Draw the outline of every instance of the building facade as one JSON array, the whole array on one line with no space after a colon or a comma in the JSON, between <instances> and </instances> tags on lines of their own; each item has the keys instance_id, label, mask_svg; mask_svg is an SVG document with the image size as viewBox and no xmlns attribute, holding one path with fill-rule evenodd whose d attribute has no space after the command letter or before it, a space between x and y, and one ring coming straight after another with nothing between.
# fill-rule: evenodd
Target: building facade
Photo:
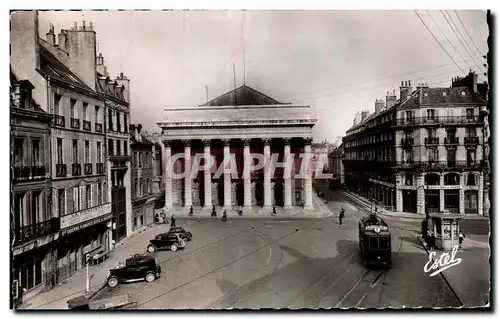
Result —
<instances>
[{"instance_id":1,"label":"building facade","mask_svg":"<svg viewBox=\"0 0 500 319\"><path fill-rule=\"evenodd\" d=\"M11 119L10 125L11 129L11 198L12 206L11 210L12 254L12 274L14 299L18 300L23 296L28 297L50 287L51 283L45 278L45 274L54 272L54 261L57 251L55 243L59 236L60 220L58 216L53 214L51 201L52 191L50 175L50 123L53 117L42 109L31 99L33 86L28 80L18 80L11 71L10 103Z\"/></svg>"},{"instance_id":2,"label":"building facade","mask_svg":"<svg viewBox=\"0 0 500 319\"><path fill-rule=\"evenodd\" d=\"M451 88L432 88L420 83L414 91L410 81L404 81L400 88L400 100L393 105L386 106L350 129L343 140L346 146L345 168L347 184L364 195L373 198L381 205L393 210L423 214L427 212L446 211L463 214L485 214L483 207L484 195L484 120L487 84L477 84L477 76L471 72L466 77L453 79Z\"/></svg>"},{"instance_id":3,"label":"building facade","mask_svg":"<svg viewBox=\"0 0 500 319\"><path fill-rule=\"evenodd\" d=\"M169 211L176 206L186 207L197 206L209 210L214 206L221 206L226 208L241 207L245 210L269 209L273 206L281 206L286 209L301 205L306 209L312 209L312 174L306 169L303 178L296 178L296 174L284 174L284 170L277 168L274 174L268 169L262 168L255 171L244 170L244 164L251 161L250 154L259 153L269 160L272 154L277 154L276 158L280 163L285 158L291 159L294 154L293 172L299 171L301 167L299 155L303 153L308 159L312 158L311 144L312 140L312 128L317 120L310 115L309 106L283 104L249 87L244 85L209 102L205 105L191 108L166 109L166 120L158 124L162 130L161 138L164 144L164 162L165 210ZM189 173L197 154L202 155L207 159L211 156L215 159L210 168L197 171L195 176ZM230 167L231 171L218 174L218 169ZM174 178L175 174L187 173L181 178Z\"/></svg>"},{"instance_id":4,"label":"building facade","mask_svg":"<svg viewBox=\"0 0 500 319\"><path fill-rule=\"evenodd\" d=\"M324 142L320 143L312 143L311 146L311 150L313 155L312 162L316 164L312 164L314 165L319 165L322 167L318 168L323 172L325 172L329 171L329 163L328 156L330 153L332 148L330 143L329 143L325 140Z\"/></svg>"},{"instance_id":5,"label":"building facade","mask_svg":"<svg viewBox=\"0 0 500 319\"><path fill-rule=\"evenodd\" d=\"M344 146L342 142L338 147L333 150L329 155L329 172L333 174L333 178L339 180L340 185L345 184L344 168L343 164L344 154Z\"/></svg>"},{"instance_id":6,"label":"building facade","mask_svg":"<svg viewBox=\"0 0 500 319\"><path fill-rule=\"evenodd\" d=\"M155 194L153 190L154 169L155 159L154 161L155 145L149 139L142 134L142 125L130 125L131 152L132 156L131 161L131 196L133 216L133 232L145 226L154 224L154 210Z\"/></svg>"}]
</instances>

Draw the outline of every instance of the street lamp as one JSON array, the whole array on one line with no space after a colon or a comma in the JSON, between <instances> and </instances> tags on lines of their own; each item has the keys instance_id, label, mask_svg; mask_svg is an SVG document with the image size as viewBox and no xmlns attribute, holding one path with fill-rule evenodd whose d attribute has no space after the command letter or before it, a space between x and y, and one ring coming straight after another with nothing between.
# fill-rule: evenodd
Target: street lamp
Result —
<instances>
[{"instance_id":1,"label":"street lamp","mask_svg":"<svg viewBox=\"0 0 500 319\"><path fill-rule=\"evenodd\" d=\"M90 289L90 285L89 268L90 258L91 258L90 254L87 253L85 256L86 260L86 292L88 293Z\"/></svg>"}]
</instances>

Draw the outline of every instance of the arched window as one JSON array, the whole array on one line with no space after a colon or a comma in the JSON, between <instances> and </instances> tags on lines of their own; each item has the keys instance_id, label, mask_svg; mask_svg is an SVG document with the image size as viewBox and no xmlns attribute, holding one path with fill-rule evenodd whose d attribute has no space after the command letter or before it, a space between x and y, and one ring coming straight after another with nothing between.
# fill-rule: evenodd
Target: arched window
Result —
<instances>
[{"instance_id":1,"label":"arched window","mask_svg":"<svg viewBox=\"0 0 500 319\"><path fill-rule=\"evenodd\" d=\"M425 184L428 185L440 185L440 175L432 173L430 173L425 176Z\"/></svg>"},{"instance_id":2,"label":"arched window","mask_svg":"<svg viewBox=\"0 0 500 319\"><path fill-rule=\"evenodd\" d=\"M459 185L460 178L459 174L455 173L449 173L444 176L444 184L447 185Z\"/></svg>"}]
</instances>

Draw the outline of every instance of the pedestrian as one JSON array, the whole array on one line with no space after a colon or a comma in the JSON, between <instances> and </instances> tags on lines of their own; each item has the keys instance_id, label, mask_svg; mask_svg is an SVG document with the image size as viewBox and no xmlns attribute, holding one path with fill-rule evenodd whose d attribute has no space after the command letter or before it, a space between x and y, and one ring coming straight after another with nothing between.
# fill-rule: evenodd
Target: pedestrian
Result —
<instances>
[{"instance_id":1,"label":"pedestrian","mask_svg":"<svg viewBox=\"0 0 500 319\"><path fill-rule=\"evenodd\" d=\"M171 228L175 227L176 226L176 222L173 214L172 213L171 220Z\"/></svg>"},{"instance_id":2,"label":"pedestrian","mask_svg":"<svg viewBox=\"0 0 500 319\"><path fill-rule=\"evenodd\" d=\"M238 215L241 216L242 216L243 211L242 210L242 206L239 206L239 208Z\"/></svg>"},{"instance_id":3,"label":"pedestrian","mask_svg":"<svg viewBox=\"0 0 500 319\"><path fill-rule=\"evenodd\" d=\"M425 245L428 245L428 236L427 234L428 230L428 226L427 221L428 220L424 219L421 224L421 232L423 240Z\"/></svg>"},{"instance_id":4,"label":"pedestrian","mask_svg":"<svg viewBox=\"0 0 500 319\"><path fill-rule=\"evenodd\" d=\"M345 211L343 207L341 207L339 215L339 224L342 225L342 220L344 217Z\"/></svg>"},{"instance_id":5,"label":"pedestrian","mask_svg":"<svg viewBox=\"0 0 500 319\"><path fill-rule=\"evenodd\" d=\"M155 223L158 224L159 224L159 215L157 212L155 215Z\"/></svg>"},{"instance_id":6,"label":"pedestrian","mask_svg":"<svg viewBox=\"0 0 500 319\"><path fill-rule=\"evenodd\" d=\"M433 232L432 231L428 231L428 246L430 251L433 251L435 247L435 237Z\"/></svg>"},{"instance_id":7,"label":"pedestrian","mask_svg":"<svg viewBox=\"0 0 500 319\"><path fill-rule=\"evenodd\" d=\"M227 219L227 214L225 209L223 212L222 221L226 221Z\"/></svg>"},{"instance_id":8,"label":"pedestrian","mask_svg":"<svg viewBox=\"0 0 500 319\"><path fill-rule=\"evenodd\" d=\"M464 240L466 236L465 235L461 230L459 233L459 248L462 249L462 245Z\"/></svg>"},{"instance_id":9,"label":"pedestrian","mask_svg":"<svg viewBox=\"0 0 500 319\"><path fill-rule=\"evenodd\" d=\"M193 214L193 206L191 206L190 209L189 215L192 216Z\"/></svg>"},{"instance_id":10,"label":"pedestrian","mask_svg":"<svg viewBox=\"0 0 500 319\"><path fill-rule=\"evenodd\" d=\"M277 207L273 206L273 210L272 214L275 215L276 215L276 208Z\"/></svg>"},{"instance_id":11,"label":"pedestrian","mask_svg":"<svg viewBox=\"0 0 500 319\"><path fill-rule=\"evenodd\" d=\"M214 205L213 205L211 217L216 217L216 210Z\"/></svg>"}]
</instances>

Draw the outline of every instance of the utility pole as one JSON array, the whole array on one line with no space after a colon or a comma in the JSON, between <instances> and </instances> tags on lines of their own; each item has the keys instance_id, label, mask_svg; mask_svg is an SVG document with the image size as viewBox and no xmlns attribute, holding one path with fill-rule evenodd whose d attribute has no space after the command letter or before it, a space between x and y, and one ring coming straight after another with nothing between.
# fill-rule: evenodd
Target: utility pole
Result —
<instances>
[{"instance_id":1,"label":"utility pole","mask_svg":"<svg viewBox=\"0 0 500 319\"><path fill-rule=\"evenodd\" d=\"M236 85L236 80L235 69L235 65L233 61L233 73L234 89L235 103L235 107L237 104L237 100Z\"/></svg>"},{"instance_id":2,"label":"utility pole","mask_svg":"<svg viewBox=\"0 0 500 319\"><path fill-rule=\"evenodd\" d=\"M206 95L206 96L207 103L209 98L208 97L208 87L209 86L205 85Z\"/></svg>"}]
</instances>

